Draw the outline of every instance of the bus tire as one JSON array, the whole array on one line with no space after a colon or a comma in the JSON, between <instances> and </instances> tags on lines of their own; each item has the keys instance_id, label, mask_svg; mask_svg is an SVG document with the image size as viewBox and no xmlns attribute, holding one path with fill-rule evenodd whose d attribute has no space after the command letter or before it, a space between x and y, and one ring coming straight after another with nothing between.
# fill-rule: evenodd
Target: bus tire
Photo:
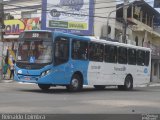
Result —
<instances>
[{"instance_id":1,"label":"bus tire","mask_svg":"<svg viewBox=\"0 0 160 120\"><path fill-rule=\"evenodd\" d=\"M46 90L44 91L48 90L50 90L48 89L52 86L48 84L38 84L38 85L41 90Z\"/></svg>"},{"instance_id":2,"label":"bus tire","mask_svg":"<svg viewBox=\"0 0 160 120\"><path fill-rule=\"evenodd\" d=\"M67 85L66 87L68 91L70 91L74 92L82 90L83 87L82 82L82 78L79 76L81 75L75 74L72 76L71 82L70 80L70 85Z\"/></svg>"},{"instance_id":3,"label":"bus tire","mask_svg":"<svg viewBox=\"0 0 160 120\"><path fill-rule=\"evenodd\" d=\"M105 89L106 86L104 85L94 85L94 88L98 90L102 90Z\"/></svg>"},{"instance_id":4,"label":"bus tire","mask_svg":"<svg viewBox=\"0 0 160 120\"><path fill-rule=\"evenodd\" d=\"M133 88L133 80L131 75L127 75L126 79L125 77L124 90L132 90Z\"/></svg>"}]
</instances>

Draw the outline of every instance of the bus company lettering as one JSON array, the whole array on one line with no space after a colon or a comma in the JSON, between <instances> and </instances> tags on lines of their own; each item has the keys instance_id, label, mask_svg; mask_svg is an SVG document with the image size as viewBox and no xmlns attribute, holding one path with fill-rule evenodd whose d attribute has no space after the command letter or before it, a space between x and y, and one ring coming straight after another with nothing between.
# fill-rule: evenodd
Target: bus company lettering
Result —
<instances>
[{"instance_id":1,"label":"bus company lettering","mask_svg":"<svg viewBox=\"0 0 160 120\"><path fill-rule=\"evenodd\" d=\"M117 71L126 71L126 67L124 66L120 68L116 67L114 67L114 70Z\"/></svg>"},{"instance_id":2,"label":"bus company lettering","mask_svg":"<svg viewBox=\"0 0 160 120\"><path fill-rule=\"evenodd\" d=\"M91 66L91 69L100 69L102 67L100 66Z\"/></svg>"}]
</instances>

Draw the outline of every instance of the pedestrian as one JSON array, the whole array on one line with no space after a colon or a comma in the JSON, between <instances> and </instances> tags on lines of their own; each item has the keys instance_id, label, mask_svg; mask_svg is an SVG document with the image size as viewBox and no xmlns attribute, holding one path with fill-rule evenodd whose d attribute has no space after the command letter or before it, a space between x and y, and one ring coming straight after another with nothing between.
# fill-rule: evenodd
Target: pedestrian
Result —
<instances>
[{"instance_id":1,"label":"pedestrian","mask_svg":"<svg viewBox=\"0 0 160 120\"><path fill-rule=\"evenodd\" d=\"M11 71L10 76L10 80L12 77L12 75L14 79L14 68L15 60L13 60L12 64L10 66L10 73Z\"/></svg>"},{"instance_id":2,"label":"pedestrian","mask_svg":"<svg viewBox=\"0 0 160 120\"><path fill-rule=\"evenodd\" d=\"M2 70L3 72L3 78L4 80L9 66L5 61L5 63Z\"/></svg>"}]
</instances>

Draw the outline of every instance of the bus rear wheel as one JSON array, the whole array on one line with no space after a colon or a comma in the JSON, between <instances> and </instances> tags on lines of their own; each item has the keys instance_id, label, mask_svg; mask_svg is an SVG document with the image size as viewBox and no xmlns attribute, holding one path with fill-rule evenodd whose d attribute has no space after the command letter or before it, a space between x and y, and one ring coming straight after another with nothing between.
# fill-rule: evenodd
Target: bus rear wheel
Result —
<instances>
[{"instance_id":1,"label":"bus rear wheel","mask_svg":"<svg viewBox=\"0 0 160 120\"><path fill-rule=\"evenodd\" d=\"M133 88L133 80L131 76L129 75L127 76L126 76L125 80L124 85L118 85L118 89L121 90L132 90Z\"/></svg>"},{"instance_id":2,"label":"bus rear wheel","mask_svg":"<svg viewBox=\"0 0 160 120\"><path fill-rule=\"evenodd\" d=\"M77 74L73 75L73 76L70 82L70 83L71 84L66 86L67 90L74 92L79 91L82 89L83 85L82 86L82 81L81 77Z\"/></svg>"},{"instance_id":3,"label":"bus rear wheel","mask_svg":"<svg viewBox=\"0 0 160 120\"><path fill-rule=\"evenodd\" d=\"M125 78L124 89L127 90L132 90L133 88L133 80L131 76L129 75Z\"/></svg>"},{"instance_id":4,"label":"bus rear wheel","mask_svg":"<svg viewBox=\"0 0 160 120\"><path fill-rule=\"evenodd\" d=\"M46 90L50 90L48 89L52 86L48 84L38 84L39 88L46 91Z\"/></svg>"},{"instance_id":5,"label":"bus rear wheel","mask_svg":"<svg viewBox=\"0 0 160 120\"><path fill-rule=\"evenodd\" d=\"M105 89L106 86L104 85L94 85L94 88L98 90L102 90Z\"/></svg>"}]
</instances>

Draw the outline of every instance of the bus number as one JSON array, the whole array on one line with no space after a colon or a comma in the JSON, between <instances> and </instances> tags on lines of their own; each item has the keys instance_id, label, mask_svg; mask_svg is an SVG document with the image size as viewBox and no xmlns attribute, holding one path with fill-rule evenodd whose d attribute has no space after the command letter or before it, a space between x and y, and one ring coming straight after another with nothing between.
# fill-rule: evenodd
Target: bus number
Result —
<instances>
[{"instance_id":1,"label":"bus number","mask_svg":"<svg viewBox=\"0 0 160 120\"><path fill-rule=\"evenodd\" d=\"M39 37L39 33L33 33L32 36L33 37L35 38Z\"/></svg>"}]
</instances>

